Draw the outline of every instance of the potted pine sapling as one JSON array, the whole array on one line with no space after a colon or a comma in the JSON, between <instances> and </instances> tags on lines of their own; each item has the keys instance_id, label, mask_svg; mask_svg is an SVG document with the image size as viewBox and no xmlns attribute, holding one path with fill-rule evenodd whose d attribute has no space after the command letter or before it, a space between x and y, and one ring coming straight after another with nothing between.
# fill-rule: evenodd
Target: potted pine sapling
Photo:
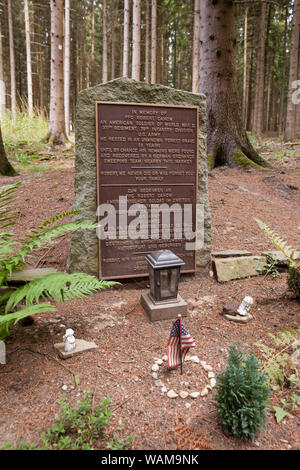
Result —
<instances>
[{"instance_id":1,"label":"potted pine sapling","mask_svg":"<svg viewBox=\"0 0 300 470\"><path fill-rule=\"evenodd\" d=\"M270 392L265 373L260 371L260 364L254 355L250 354L243 357L242 353L236 346L234 341L232 345L229 349L228 365L225 371L217 377L217 393L215 401L215 405L217 409L217 415L223 430L243 440L248 440L253 439L258 429L263 427L266 416L266 409Z\"/></svg>"},{"instance_id":2,"label":"potted pine sapling","mask_svg":"<svg viewBox=\"0 0 300 470\"><path fill-rule=\"evenodd\" d=\"M60 272L49 274L18 287L8 287L7 281L12 272L23 268L27 259L33 256L35 250L46 248L57 238L74 231L90 229L96 229L96 224L86 221L77 221L66 223L60 223L64 218L81 211L72 211L57 215L41 224L36 229L27 231L21 240L17 240L13 233L6 230L17 222L17 211L9 206L20 183L0 187L0 313L0 341L3 341L11 333L10 328L23 318L39 313L56 311L56 307L48 301L52 300L64 302L89 295L100 289L108 288L120 283L112 281L99 280L94 276L83 273L75 273L71 274Z\"/></svg>"}]
</instances>

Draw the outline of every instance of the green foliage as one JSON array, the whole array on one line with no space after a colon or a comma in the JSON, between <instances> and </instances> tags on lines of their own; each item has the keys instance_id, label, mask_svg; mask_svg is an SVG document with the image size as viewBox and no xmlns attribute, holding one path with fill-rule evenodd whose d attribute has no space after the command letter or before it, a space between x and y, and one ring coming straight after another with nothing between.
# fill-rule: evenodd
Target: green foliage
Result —
<instances>
[{"instance_id":1,"label":"green foliage","mask_svg":"<svg viewBox=\"0 0 300 470\"><path fill-rule=\"evenodd\" d=\"M289 259L291 266L292 266L296 267L297 265L295 261L296 249L295 249L288 245L286 241L263 222L260 219L254 218L260 228L265 236L269 239L274 246L279 250Z\"/></svg>"},{"instance_id":2,"label":"green foliage","mask_svg":"<svg viewBox=\"0 0 300 470\"><path fill-rule=\"evenodd\" d=\"M298 298L300 298L300 269L291 266L289 269L288 283L288 287L291 292Z\"/></svg>"},{"instance_id":3,"label":"green foliage","mask_svg":"<svg viewBox=\"0 0 300 470\"><path fill-rule=\"evenodd\" d=\"M18 444L4 443L2 450L37 450L36 447L37 447L36 444L26 444L23 439L22 436L19 440Z\"/></svg>"},{"instance_id":4,"label":"green foliage","mask_svg":"<svg viewBox=\"0 0 300 470\"><path fill-rule=\"evenodd\" d=\"M106 435L106 429L110 422L111 413L111 401L109 397L104 398L98 407L94 407L92 393L86 388L84 398L77 407L71 408L64 398L60 398L61 407L61 411L58 417L50 428L41 435L41 445L33 444L29 445L23 443L22 437L18 445L5 444L2 450L23 450L27 449L50 450L91 450L94 444L99 440L104 441L107 449L114 450L118 450L127 449L131 447L134 436L131 434L123 440L116 438L108 441Z\"/></svg>"},{"instance_id":5,"label":"green foliage","mask_svg":"<svg viewBox=\"0 0 300 470\"><path fill-rule=\"evenodd\" d=\"M270 384L274 386L278 385L283 388L285 384L289 384L292 387L300 385L300 383L295 366L293 367L288 350L294 342L300 339L300 327L297 329L284 329L275 335L270 333L266 335L272 340L273 346L269 346L261 342L261 341L254 343L262 352L264 361L263 365L263 369L266 373ZM296 375L291 372L294 368Z\"/></svg>"},{"instance_id":6,"label":"green foliage","mask_svg":"<svg viewBox=\"0 0 300 470\"><path fill-rule=\"evenodd\" d=\"M89 450L100 436L103 438L103 434L105 429L109 423L111 414L110 408L111 402L109 397L104 398L100 405L93 410L91 393L85 389L85 396L84 400L80 402L77 408L72 409L63 397L60 400L62 411L52 427L47 432L42 434L41 438L44 448L52 450L65 450L69 449L76 450Z\"/></svg>"},{"instance_id":7,"label":"green foliage","mask_svg":"<svg viewBox=\"0 0 300 470\"><path fill-rule=\"evenodd\" d=\"M257 268L257 271L261 271L261 273L266 275L270 275L273 277L278 277L280 274L277 268L277 263L276 259L273 258L272 255L267 254L266 259L266 263L262 269L261 268Z\"/></svg>"},{"instance_id":8,"label":"green foliage","mask_svg":"<svg viewBox=\"0 0 300 470\"><path fill-rule=\"evenodd\" d=\"M297 296L295 297L300 297L300 262L296 260L296 249L288 245L286 241L263 222L255 217L254 219L257 223L265 236L269 239L274 246L284 254L289 261L289 270L288 285L289 289Z\"/></svg>"},{"instance_id":9,"label":"green foliage","mask_svg":"<svg viewBox=\"0 0 300 470\"><path fill-rule=\"evenodd\" d=\"M283 404L283 407L276 406L272 406L275 412L275 418L277 423L280 423L285 417L290 415L289 411L286 410L289 409L294 410L296 406L300 405L300 396L295 394L294 393L291 397L291 402L287 402L285 399L281 399L281 403Z\"/></svg>"},{"instance_id":10,"label":"green foliage","mask_svg":"<svg viewBox=\"0 0 300 470\"><path fill-rule=\"evenodd\" d=\"M232 433L233 435L245 440L253 439L258 429L263 426L266 416L265 409L268 404L268 398L270 394L270 390L266 383L266 379L265 374L260 372L260 364L254 355L247 355L244 359L241 351L237 348L235 342L229 349L228 365L224 373L217 376L217 392L215 405L218 411L217 415L224 430Z\"/></svg>"},{"instance_id":11,"label":"green foliage","mask_svg":"<svg viewBox=\"0 0 300 470\"><path fill-rule=\"evenodd\" d=\"M46 248L53 240L70 232L86 229L95 229L96 225L86 221L78 221L61 224L62 219L80 211L72 211L57 215L41 224L37 228L26 233L21 240L16 240L12 232L3 231L14 224L17 218L17 211L10 208L10 204L19 184L0 187L0 286L4 292L0 297L0 340L5 339L10 333L10 327L27 316L48 311L55 311L55 306L40 301L46 298L64 302L88 295L99 289L108 288L118 283L111 281L100 281L93 276L81 273L68 274L64 273L50 274L30 282L23 286L12 289L6 289L8 276L15 270L22 268L27 258L32 257L31 253L36 249ZM23 301L26 307L15 311L11 311L20 305Z\"/></svg>"},{"instance_id":12,"label":"green foliage","mask_svg":"<svg viewBox=\"0 0 300 470\"><path fill-rule=\"evenodd\" d=\"M7 150L10 150L23 145L41 142L48 130L49 124L41 112L36 112L32 117L26 112L18 112L15 120L11 119L10 112L5 113L1 120L1 126L4 144Z\"/></svg>"}]
</instances>

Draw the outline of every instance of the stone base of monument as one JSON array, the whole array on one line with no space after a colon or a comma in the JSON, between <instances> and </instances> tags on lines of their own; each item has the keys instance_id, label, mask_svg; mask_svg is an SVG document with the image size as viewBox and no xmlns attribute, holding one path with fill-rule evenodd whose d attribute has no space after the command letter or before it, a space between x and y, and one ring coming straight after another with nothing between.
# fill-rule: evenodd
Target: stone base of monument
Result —
<instances>
[{"instance_id":1,"label":"stone base of monument","mask_svg":"<svg viewBox=\"0 0 300 470\"><path fill-rule=\"evenodd\" d=\"M178 318L178 315L187 316L187 303L182 299L180 295L177 296L177 301L166 301L159 303L154 303L148 293L143 293L141 296L141 304L148 316L151 322L170 319L174 319Z\"/></svg>"},{"instance_id":2,"label":"stone base of monument","mask_svg":"<svg viewBox=\"0 0 300 470\"><path fill-rule=\"evenodd\" d=\"M98 347L94 342L90 342L80 339L76 339L76 344L75 348L71 351L67 353L64 349L65 344L63 343L58 343L54 344L54 348L56 349L58 353L61 358L66 359L73 356L73 355L85 352L93 349L97 349Z\"/></svg>"}]
</instances>

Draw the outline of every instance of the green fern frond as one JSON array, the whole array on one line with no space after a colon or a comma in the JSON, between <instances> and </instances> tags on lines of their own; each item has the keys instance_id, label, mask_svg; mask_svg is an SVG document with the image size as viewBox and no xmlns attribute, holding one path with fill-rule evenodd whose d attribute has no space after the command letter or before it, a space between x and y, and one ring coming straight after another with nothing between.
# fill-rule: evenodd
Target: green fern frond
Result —
<instances>
[{"instance_id":1,"label":"green fern frond","mask_svg":"<svg viewBox=\"0 0 300 470\"><path fill-rule=\"evenodd\" d=\"M72 300L76 298L81 298L94 292L100 289L104 289L120 283L112 281L99 281L96 277L82 273L76 273L72 274L64 273L54 273L46 275L42 278L34 280L18 288L11 294L6 306L5 312L8 312L23 300L25 300L27 306L35 302L37 302L42 298L51 298L58 301L65 301Z\"/></svg>"},{"instance_id":2,"label":"green fern frond","mask_svg":"<svg viewBox=\"0 0 300 470\"><path fill-rule=\"evenodd\" d=\"M269 239L274 246L278 249L289 259L292 266L296 266L297 265L295 261L294 262L296 249L292 248L291 246L287 245L287 242L279 235L275 232L267 225L259 219L255 218L254 219L260 228L265 236Z\"/></svg>"},{"instance_id":3,"label":"green fern frond","mask_svg":"<svg viewBox=\"0 0 300 470\"><path fill-rule=\"evenodd\" d=\"M29 307L19 310L13 313L2 315L0 313L0 340L4 340L8 336L11 334L9 328L14 325L20 320L30 315L54 311L57 309L54 305L40 303L42 304L33 305Z\"/></svg>"},{"instance_id":4,"label":"green fern frond","mask_svg":"<svg viewBox=\"0 0 300 470\"><path fill-rule=\"evenodd\" d=\"M8 204L10 203L17 189L21 183L20 182L10 185L0 186L0 230L2 230L8 226L13 225L14 221L16 218L17 211L13 209L10 209Z\"/></svg>"},{"instance_id":5,"label":"green fern frond","mask_svg":"<svg viewBox=\"0 0 300 470\"><path fill-rule=\"evenodd\" d=\"M39 249L44 248L52 242L54 238L57 238L68 233L80 230L90 229L94 229L98 226L88 221L76 221L54 227L52 227L46 231L38 234L34 236L31 236L29 240L24 242L22 247L12 256L8 258L1 260L1 264L5 266L9 273L11 274L14 269L22 262L24 262L29 253L35 249Z\"/></svg>"}]
</instances>

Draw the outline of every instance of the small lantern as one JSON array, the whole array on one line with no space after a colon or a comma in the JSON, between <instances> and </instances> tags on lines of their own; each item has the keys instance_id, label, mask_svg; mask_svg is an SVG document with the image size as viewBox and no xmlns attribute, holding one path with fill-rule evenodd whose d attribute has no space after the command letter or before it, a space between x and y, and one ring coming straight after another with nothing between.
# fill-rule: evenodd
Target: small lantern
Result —
<instances>
[{"instance_id":1,"label":"small lantern","mask_svg":"<svg viewBox=\"0 0 300 470\"><path fill-rule=\"evenodd\" d=\"M148 264L150 283L150 295L154 303L173 300L176 301L178 294L178 286L180 275L180 267L185 264L183 261L170 250L160 250L162 251L153 252L146 256L145 258Z\"/></svg>"}]
</instances>

